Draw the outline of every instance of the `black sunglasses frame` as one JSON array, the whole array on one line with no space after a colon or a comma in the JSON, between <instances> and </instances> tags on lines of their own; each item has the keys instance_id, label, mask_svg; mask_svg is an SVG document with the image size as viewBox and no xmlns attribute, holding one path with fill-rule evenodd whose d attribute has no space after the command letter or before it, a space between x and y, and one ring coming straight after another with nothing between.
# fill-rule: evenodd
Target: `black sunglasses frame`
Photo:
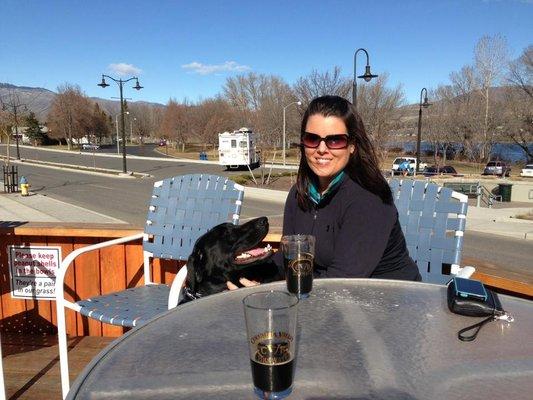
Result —
<instances>
[{"instance_id":1,"label":"black sunglasses frame","mask_svg":"<svg viewBox=\"0 0 533 400\"><path fill-rule=\"evenodd\" d=\"M339 150L347 148L350 143L350 139L348 134L339 134L329 135L323 138L316 134L308 132L304 132L301 136L301 143L304 147L309 148L318 148L323 140L328 149L333 150ZM310 136L314 138L319 138L318 142L316 146L312 146L304 144L304 139L306 136ZM346 138L346 144L341 147L334 147L330 146L331 141L337 140L340 138Z\"/></svg>"}]
</instances>

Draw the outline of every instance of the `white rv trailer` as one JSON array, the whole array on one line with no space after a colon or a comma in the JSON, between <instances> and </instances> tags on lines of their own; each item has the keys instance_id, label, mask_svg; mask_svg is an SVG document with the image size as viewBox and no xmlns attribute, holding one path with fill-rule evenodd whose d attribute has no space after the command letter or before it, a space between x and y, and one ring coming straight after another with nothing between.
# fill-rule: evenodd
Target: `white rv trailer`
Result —
<instances>
[{"instance_id":1,"label":"white rv trailer","mask_svg":"<svg viewBox=\"0 0 533 400\"><path fill-rule=\"evenodd\" d=\"M219 133L219 164L224 166L228 169L250 166L250 168L257 168L260 164L260 151L256 147L258 136L258 134L247 128L244 127L232 132Z\"/></svg>"}]
</instances>

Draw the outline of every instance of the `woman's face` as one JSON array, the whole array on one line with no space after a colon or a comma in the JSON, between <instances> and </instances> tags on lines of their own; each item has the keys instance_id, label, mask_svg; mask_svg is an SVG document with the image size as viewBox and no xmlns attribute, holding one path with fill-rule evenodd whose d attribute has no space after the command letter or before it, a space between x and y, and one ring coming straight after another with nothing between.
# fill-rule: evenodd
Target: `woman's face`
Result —
<instances>
[{"instance_id":1,"label":"woman's face","mask_svg":"<svg viewBox=\"0 0 533 400\"><path fill-rule=\"evenodd\" d=\"M324 191L328 186L337 173L344 169L348 163L350 156L355 150L355 146L349 143L346 148L340 149L329 149L326 145L325 141L321 141L317 148L312 148L304 147L305 156L308 164L311 169L316 175L319 181L320 190ZM325 138L330 135L348 134L347 129L342 119L334 116L325 117L320 114L314 114L308 118L305 131L311 133L318 135L323 138Z\"/></svg>"}]
</instances>

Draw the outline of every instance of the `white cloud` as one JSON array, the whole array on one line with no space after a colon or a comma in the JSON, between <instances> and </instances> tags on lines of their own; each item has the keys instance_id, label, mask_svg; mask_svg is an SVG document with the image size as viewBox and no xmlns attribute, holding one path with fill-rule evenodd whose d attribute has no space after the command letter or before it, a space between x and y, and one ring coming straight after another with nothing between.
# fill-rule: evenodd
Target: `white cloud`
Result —
<instances>
[{"instance_id":1,"label":"white cloud","mask_svg":"<svg viewBox=\"0 0 533 400\"><path fill-rule=\"evenodd\" d=\"M247 71L251 69L248 65L241 65L233 61L227 61L222 64L218 64L210 65L200 63L196 61L188 64L182 65L182 68L201 75L205 75L222 72L242 72Z\"/></svg>"},{"instance_id":2,"label":"white cloud","mask_svg":"<svg viewBox=\"0 0 533 400\"><path fill-rule=\"evenodd\" d=\"M138 75L143 72L142 71L141 69L131 64L122 63L119 63L115 64L111 64L107 67L111 72L115 73L121 76L130 75Z\"/></svg>"}]
</instances>

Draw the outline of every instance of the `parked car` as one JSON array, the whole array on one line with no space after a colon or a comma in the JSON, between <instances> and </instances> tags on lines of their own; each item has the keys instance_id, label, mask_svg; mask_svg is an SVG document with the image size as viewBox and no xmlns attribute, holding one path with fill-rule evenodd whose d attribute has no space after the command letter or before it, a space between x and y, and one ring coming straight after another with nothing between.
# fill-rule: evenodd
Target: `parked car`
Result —
<instances>
[{"instance_id":1,"label":"parked car","mask_svg":"<svg viewBox=\"0 0 533 400\"><path fill-rule=\"evenodd\" d=\"M435 166L426 167L422 172L424 176L431 176L443 174L450 175L456 175L458 174L454 167L446 165L447 166L440 166L438 167L434 165Z\"/></svg>"},{"instance_id":2,"label":"parked car","mask_svg":"<svg viewBox=\"0 0 533 400\"><path fill-rule=\"evenodd\" d=\"M96 144L90 143L84 143L86 144L82 144L82 149L85 150L99 150L100 148L100 146Z\"/></svg>"},{"instance_id":3,"label":"parked car","mask_svg":"<svg viewBox=\"0 0 533 400\"><path fill-rule=\"evenodd\" d=\"M524 169L521 170L520 176L525 177L532 177L533 179L533 164L527 164Z\"/></svg>"},{"instance_id":4,"label":"parked car","mask_svg":"<svg viewBox=\"0 0 533 400\"><path fill-rule=\"evenodd\" d=\"M398 157L393 161L392 168L392 173L393 175L397 173L399 173L398 169L400 165L401 164L406 161L408 161L410 165L410 169L414 170L415 169L416 161L416 157L410 157L404 156L406 157ZM427 166L427 163L421 162L420 161L420 166L419 171L423 171Z\"/></svg>"},{"instance_id":5,"label":"parked car","mask_svg":"<svg viewBox=\"0 0 533 400\"><path fill-rule=\"evenodd\" d=\"M482 175L491 175L510 176L511 169L510 165L502 161L491 161L489 162L488 162L483 171Z\"/></svg>"}]
</instances>

